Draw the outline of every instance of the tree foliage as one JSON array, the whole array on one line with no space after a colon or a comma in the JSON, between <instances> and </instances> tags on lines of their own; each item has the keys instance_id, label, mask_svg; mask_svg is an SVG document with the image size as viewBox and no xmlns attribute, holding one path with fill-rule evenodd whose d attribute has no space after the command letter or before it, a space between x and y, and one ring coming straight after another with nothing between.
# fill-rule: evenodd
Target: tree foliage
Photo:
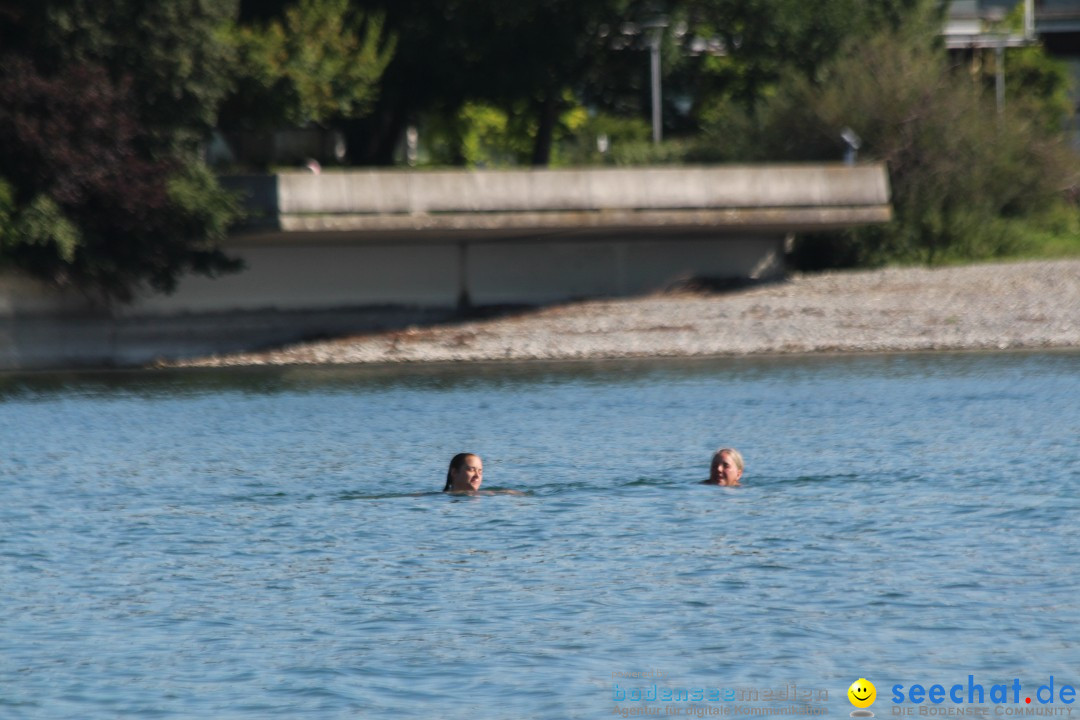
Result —
<instances>
[{"instance_id":1,"label":"tree foliage","mask_svg":"<svg viewBox=\"0 0 1080 720\"><path fill-rule=\"evenodd\" d=\"M225 4L188 0L84 2L80 0L45 0L0 21L0 37L6 42L0 60L0 177L2 186L0 260L54 284L78 288L98 298L127 301L144 287L169 292L185 271L215 274L239 267L217 248L238 208L196 158L197 141L214 125L216 105L225 88L220 59L223 46L214 39Z\"/></svg>"},{"instance_id":2,"label":"tree foliage","mask_svg":"<svg viewBox=\"0 0 1080 720\"><path fill-rule=\"evenodd\" d=\"M609 34L646 5L636 0L521 0L512 4L490 0L446 0L437 4L421 0L354 0L366 12L379 12L399 40L397 51L386 72L382 92L372 117L356 121L350 129L350 146L358 163L389 164L406 126L429 117L445 128L468 103L491 106L517 118L510 124L531 128L529 162L545 165L550 158L562 115L576 105L587 101L587 85L598 78L595 72L608 58ZM464 151L456 146L438 154L464 160ZM646 67L644 55L625 59L636 67Z\"/></svg>"},{"instance_id":3,"label":"tree foliage","mask_svg":"<svg viewBox=\"0 0 1080 720\"><path fill-rule=\"evenodd\" d=\"M383 18L377 15L364 16L351 10L348 0L299 0L298 4L284 7L281 17L238 25L232 37L238 54L236 89L225 105L221 124L229 128L257 128L272 129L289 126L303 126L309 123L328 124L365 115L371 108L378 94L380 79L394 53L395 40L383 31Z\"/></svg>"},{"instance_id":4,"label":"tree foliage","mask_svg":"<svg viewBox=\"0 0 1080 720\"><path fill-rule=\"evenodd\" d=\"M1061 132L1050 130L1046 118L1056 95L1012 95L999 115L992 95L978 79L951 65L944 50L936 45L933 17L849 43L837 57L823 67L821 80L795 77L782 84L761 115L762 130L757 143L760 159L831 160L841 156L840 132L849 126L862 138L862 156L885 161L889 169L896 220L889 225L809 240L802 258L812 264L873 264L887 260L933 262L945 259L988 257L1009 250L1018 240L1008 219L1037 216L1061 202L1065 190L1075 179L1076 161Z\"/></svg>"},{"instance_id":5,"label":"tree foliage","mask_svg":"<svg viewBox=\"0 0 1080 720\"><path fill-rule=\"evenodd\" d=\"M138 102L133 109L147 136L162 152L193 152L217 123L217 108L232 82L233 51L224 32L237 13L237 0L47 0L21 4L20 10L6 18L0 16L0 48L14 56L30 58L43 74L54 75L84 64L102 68L113 83L127 83Z\"/></svg>"},{"instance_id":6,"label":"tree foliage","mask_svg":"<svg viewBox=\"0 0 1080 720\"><path fill-rule=\"evenodd\" d=\"M482 104L523 120L508 123L508 128L531 127L529 162L542 165L557 159L562 116L579 106L595 114L648 120L650 104L649 25L658 19L668 22L661 35L665 128L676 135L693 133L734 102L741 108L754 108L789 73L813 75L851 36L898 23L916 0L691 0L520 0L511 4L486 0L353 0L365 12L380 14L399 41L397 52L387 68L380 97L371 116L351 122L349 143L355 164L391 164L407 125L428 123L440 131L452 126L464 106ZM461 147L445 147L432 155L464 163L466 154ZM718 43L723 52L701 52L697 44L706 41ZM467 133L447 133L438 139L451 145Z\"/></svg>"}]
</instances>

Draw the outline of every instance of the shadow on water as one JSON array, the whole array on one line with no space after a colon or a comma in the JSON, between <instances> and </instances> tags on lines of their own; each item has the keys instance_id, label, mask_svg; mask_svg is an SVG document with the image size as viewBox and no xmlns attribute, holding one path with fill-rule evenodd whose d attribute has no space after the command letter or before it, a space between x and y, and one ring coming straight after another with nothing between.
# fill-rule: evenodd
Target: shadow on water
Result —
<instances>
[{"instance_id":1,"label":"shadow on water","mask_svg":"<svg viewBox=\"0 0 1080 720\"><path fill-rule=\"evenodd\" d=\"M594 483L582 482L549 483L520 489L498 486L485 487L477 496L488 497L484 492L489 491L496 496L541 497L573 493L610 493L613 488L656 487L660 488L686 485L686 482L648 480L643 479L612 486ZM335 493L333 500L341 502L364 500L408 499L442 497L450 498L471 497L467 495L446 493L438 491L378 493L350 492ZM268 499L276 499L284 494L278 493L271 495L259 496ZM253 497L244 499L257 499Z\"/></svg>"},{"instance_id":2,"label":"shadow on water","mask_svg":"<svg viewBox=\"0 0 1080 720\"><path fill-rule=\"evenodd\" d=\"M447 494L440 491L420 492L377 493L349 492L342 492L335 495L333 499L339 502L346 502L360 500L375 500L402 499L406 498L411 499L426 497L448 496Z\"/></svg>"},{"instance_id":3,"label":"shadow on water","mask_svg":"<svg viewBox=\"0 0 1080 720\"><path fill-rule=\"evenodd\" d=\"M531 485L527 488L517 488L497 486L486 487L476 496L486 496L484 491L489 491L496 496L510 496L540 498L576 494L595 494L612 495L623 491L630 492L639 488L672 489L691 489L712 487L698 481L641 478L637 480L625 482L614 482L606 484L576 481ZM468 496L433 491L374 493L345 491L332 495L333 501L344 502L363 500L409 499L443 497L451 498ZM236 500L259 500L273 501L286 497L282 492L267 495L237 497ZM761 484L777 484L791 481L782 479L766 479L764 483L754 482L755 486ZM743 485L738 490L746 489L750 485ZM735 490L735 488L721 488L725 490Z\"/></svg>"},{"instance_id":4,"label":"shadow on water","mask_svg":"<svg viewBox=\"0 0 1080 720\"><path fill-rule=\"evenodd\" d=\"M1019 382L1027 376L1034 361L1044 371L1049 366L1076 367L1080 360L1080 352L1073 350L1028 352L974 352L825 355L765 355L693 358L640 358L589 360L498 362L259 366L228 368L187 368L62 371L0 372L0 401L46 399L55 396L95 397L121 395L140 397L176 397L211 394L274 395L285 393L330 393L408 389L436 391L481 388L523 387L575 383L591 386L634 385L643 381L692 382L699 379L786 382L887 377L905 379L924 377L966 377L979 372L982 364L1000 373L1002 368L1012 368ZM940 401L1001 399L993 396L970 398L941 395Z\"/></svg>"}]
</instances>

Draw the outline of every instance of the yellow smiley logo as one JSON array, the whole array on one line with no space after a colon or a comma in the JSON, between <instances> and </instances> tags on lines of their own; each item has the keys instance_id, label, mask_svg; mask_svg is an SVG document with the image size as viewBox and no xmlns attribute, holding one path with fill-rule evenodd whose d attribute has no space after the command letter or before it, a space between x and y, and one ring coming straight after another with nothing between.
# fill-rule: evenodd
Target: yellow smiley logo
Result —
<instances>
[{"instance_id":1,"label":"yellow smiley logo","mask_svg":"<svg viewBox=\"0 0 1080 720\"><path fill-rule=\"evenodd\" d=\"M876 698L876 689L874 685L864 678L860 678L851 685L848 690L848 697L850 702L857 708L866 708L873 704Z\"/></svg>"}]
</instances>

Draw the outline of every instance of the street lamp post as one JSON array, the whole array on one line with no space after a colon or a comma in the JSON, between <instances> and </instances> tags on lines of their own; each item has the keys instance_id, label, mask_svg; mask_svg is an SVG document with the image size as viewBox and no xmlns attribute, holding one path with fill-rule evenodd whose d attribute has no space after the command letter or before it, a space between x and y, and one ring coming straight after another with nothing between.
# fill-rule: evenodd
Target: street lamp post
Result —
<instances>
[{"instance_id":1,"label":"street lamp post","mask_svg":"<svg viewBox=\"0 0 1080 720\"><path fill-rule=\"evenodd\" d=\"M652 135L654 144L659 144L662 138L660 54L662 35L663 29L669 25L666 17L660 16L644 23L643 27L648 33L648 42L650 50L650 61L652 120Z\"/></svg>"},{"instance_id":2,"label":"street lamp post","mask_svg":"<svg viewBox=\"0 0 1080 720\"><path fill-rule=\"evenodd\" d=\"M1004 110L1005 98L1004 63L1004 42L1005 36L999 29L996 46L995 69L996 73L995 84L997 110L1000 115Z\"/></svg>"},{"instance_id":3,"label":"street lamp post","mask_svg":"<svg viewBox=\"0 0 1080 720\"><path fill-rule=\"evenodd\" d=\"M1002 27L1005 16L1004 9L998 6L991 6L984 11L983 17L991 26L994 30L996 42L995 47L995 94L997 111L999 115L1003 114L1005 101L1004 51L1007 28Z\"/></svg>"}]
</instances>

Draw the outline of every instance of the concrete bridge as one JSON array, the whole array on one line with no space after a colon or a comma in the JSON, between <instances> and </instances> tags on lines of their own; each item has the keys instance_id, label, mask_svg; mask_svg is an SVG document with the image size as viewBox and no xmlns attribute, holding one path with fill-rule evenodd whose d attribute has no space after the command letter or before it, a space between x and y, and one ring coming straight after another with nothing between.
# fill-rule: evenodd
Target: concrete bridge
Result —
<instances>
[{"instance_id":1,"label":"concrete bridge","mask_svg":"<svg viewBox=\"0 0 1080 720\"><path fill-rule=\"evenodd\" d=\"M225 250L246 260L246 272L214 280L190 276L172 296L149 295L126 307L97 312L16 279L0 284L0 319L8 328L0 331L0 367L143 363L156 358L243 349L322 335L449 318L469 305L539 304L585 297L625 295L653 291L685 279L758 280L781 276L786 245L793 234L885 222L891 218L887 174L883 164L858 165L792 165L630 169L491 171L356 171L225 178L227 185L244 193L251 218L229 238Z\"/></svg>"},{"instance_id":2,"label":"concrete bridge","mask_svg":"<svg viewBox=\"0 0 1080 720\"><path fill-rule=\"evenodd\" d=\"M785 241L793 234L884 222L891 218L887 175L881 164L850 167L842 165L740 166L697 168L422 172L374 171L230 178L228 183L246 195L254 217L231 239L231 248L249 261L248 276L214 282L217 287L244 286L243 301L252 307L287 301L303 306L384 303L421 305L539 303L578 297L621 295L650 291L691 276L731 279L765 279L782 273ZM154 309L199 309L196 298L182 290L175 298L152 300ZM294 272L299 266L310 269L302 278Z\"/></svg>"}]
</instances>

